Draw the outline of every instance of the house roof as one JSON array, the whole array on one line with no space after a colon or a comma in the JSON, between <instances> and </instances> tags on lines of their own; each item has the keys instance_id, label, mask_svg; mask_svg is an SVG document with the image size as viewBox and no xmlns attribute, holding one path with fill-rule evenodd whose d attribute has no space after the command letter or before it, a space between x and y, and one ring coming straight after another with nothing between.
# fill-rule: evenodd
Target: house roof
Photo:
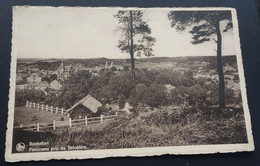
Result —
<instances>
[{"instance_id":1,"label":"house roof","mask_svg":"<svg viewBox=\"0 0 260 166\"><path fill-rule=\"evenodd\" d=\"M82 99L78 102L74 104L71 108L66 111L65 114L67 114L73 110L73 109L79 105L81 105L87 108L93 112L94 113L96 113L98 111L98 107L101 107L102 105L101 103L90 95L88 95Z\"/></svg>"}]
</instances>

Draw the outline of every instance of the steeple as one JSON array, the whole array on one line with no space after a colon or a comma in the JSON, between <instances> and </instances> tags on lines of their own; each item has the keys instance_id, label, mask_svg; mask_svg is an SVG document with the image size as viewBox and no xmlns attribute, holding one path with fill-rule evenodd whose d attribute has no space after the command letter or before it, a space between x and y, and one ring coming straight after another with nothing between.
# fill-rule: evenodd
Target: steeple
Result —
<instances>
[{"instance_id":1,"label":"steeple","mask_svg":"<svg viewBox=\"0 0 260 166\"><path fill-rule=\"evenodd\" d=\"M62 58L60 67L61 69L61 78L64 79L64 75L65 67L64 69L65 65L64 67L64 61L62 56Z\"/></svg>"}]
</instances>

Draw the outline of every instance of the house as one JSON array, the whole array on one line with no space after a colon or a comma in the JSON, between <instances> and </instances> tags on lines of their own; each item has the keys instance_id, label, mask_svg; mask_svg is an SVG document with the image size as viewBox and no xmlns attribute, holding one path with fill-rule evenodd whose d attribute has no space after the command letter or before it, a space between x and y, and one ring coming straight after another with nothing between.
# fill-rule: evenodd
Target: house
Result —
<instances>
[{"instance_id":1,"label":"house","mask_svg":"<svg viewBox=\"0 0 260 166\"><path fill-rule=\"evenodd\" d=\"M39 84L39 89L44 90L45 90L45 89L50 87L50 84L46 81L41 81Z\"/></svg>"},{"instance_id":2,"label":"house","mask_svg":"<svg viewBox=\"0 0 260 166\"><path fill-rule=\"evenodd\" d=\"M31 74L28 78L27 76L27 82L32 83L37 83L41 82L41 79L42 77L35 73Z\"/></svg>"},{"instance_id":3,"label":"house","mask_svg":"<svg viewBox=\"0 0 260 166\"><path fill-rule=\"evenodd\" d=\"M71 71L74 73L80 72L79 71L84 69L84 65L80 64L82 63L76 63L78 64L74 64L71 68Z\"/></svg>"},{"instance_id":4,"label":"house","mask_svg":"<svg viewBox=\"0 0 260 166\"><path fill-rule=\"evenodd\" d=\"M69 115L72 119L77 119L84 118L85 116L89 117L98 116L100 115L99 107L103 106L102 105L101 103L90 95L88 95L82 99L78 102L76 103L69 109L65 112L65 115Z\"/></svg>"},{"instance_id":5,"label":"house","mask_svg":"<svg viewBox=\"0 0 260 166\"><path fill-rule=\"evenodd\" d=\"M224 73L225 72L229 71L230 72L235 72L236 71L235 68L234 68L227 63L223 68Z\"/></svg>"},{"instance_id":6,"label":"house","mask_svg":"<svg viewBox=\"0 0 260 166\"><path fill-rule=\"evenodd\" d=\"M57 79L53 80L50 84L50 88L56 90L60 90L62 86L61 84L61 80L55 80Z\"/></svg>"}]
</instances>

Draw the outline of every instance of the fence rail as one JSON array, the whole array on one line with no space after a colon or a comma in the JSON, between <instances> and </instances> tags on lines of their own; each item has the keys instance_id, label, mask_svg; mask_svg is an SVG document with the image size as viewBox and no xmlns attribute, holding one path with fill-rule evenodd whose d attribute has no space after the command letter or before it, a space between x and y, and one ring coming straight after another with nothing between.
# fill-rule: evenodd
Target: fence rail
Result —
<instances>
[{"instance_id":1,"label":"fence rail","mask_svg":"<svg viewBox=\"0 0 260 166\"><path fill-rule=\"evenodd\" d=\"M56 130L57 128L64 127L68 127L83 126L87 126L88 124L99 123L101 124L106 122L114 120L117 116L117 112L115 115L111 115L107 116L101 115L99 117L95 117L89 118L87 116L83 119L73 119L73 121L70 117L68 121L55 121L54 119L52 123L41 123L37 122L36 124L26 125L22 125L14 127L16 129L22 129L28 131L34 131L39 132L40 130L49 129Z\"/></svg>"},{"instance_id":2,"label":"fence rail","mask_svg":"<svg viewBox=\"0 0 260 166\"><path fill-rule=\"evenodd\" d=\"M50 112L55 113L63 114L67 111L65 109L51 106L46 105L38 103L27 101L26 102L26 107L29 108L33 108L41 110Z\"/></svg>"}]
</instances>

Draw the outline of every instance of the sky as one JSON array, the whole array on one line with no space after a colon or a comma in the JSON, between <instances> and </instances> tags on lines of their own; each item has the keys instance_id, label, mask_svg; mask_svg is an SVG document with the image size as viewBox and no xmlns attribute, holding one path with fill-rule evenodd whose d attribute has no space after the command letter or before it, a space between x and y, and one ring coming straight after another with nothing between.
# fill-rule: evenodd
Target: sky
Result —
<instances>
[{"instance_id":1,"label":"sky","mask_svg":"<svg viewBox=\"0 0 260 166\"><path fill-rule=\"evenodd\" d=\"M65 8L61 7L57 8L51 7L23 7L19 8L15 8L13 16L13 37L15 44L16 53L18 58L65 58L97 58L101 57L119 59L129 58L129 53L122 53L117 46L120 36L120 32L116 31L119 25L114 16L117 13L118 9L108 8ZM152 31L151 35L156 38L156 42L153 48L156 57L196 56L202 55L205 56L216 56L216 44L213 40L197 45L191 45L192 36L187 30L181 33L178 32L170 26L170 22L167 16L169 10L145 10L144 13L143 20L147 22ZM222 51L224 55L235 55L234 39L232 30L222 34L223 38Z\"/></svg>"}]
</instances>

